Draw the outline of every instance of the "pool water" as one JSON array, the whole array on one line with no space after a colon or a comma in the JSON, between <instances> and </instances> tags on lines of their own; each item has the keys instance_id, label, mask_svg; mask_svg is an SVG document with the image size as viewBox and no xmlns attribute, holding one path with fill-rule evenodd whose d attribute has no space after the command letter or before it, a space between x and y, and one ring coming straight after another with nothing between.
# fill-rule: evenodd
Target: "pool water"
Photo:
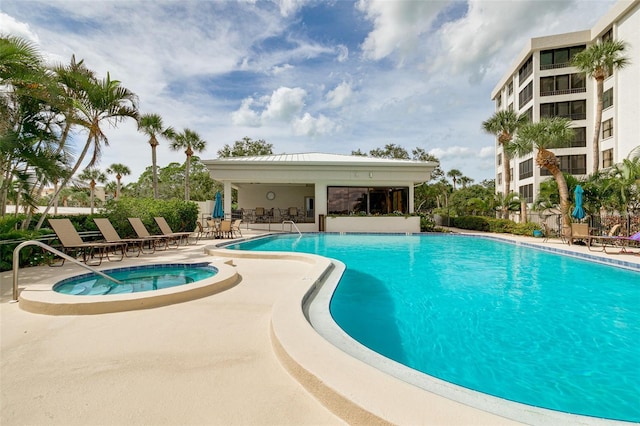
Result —
<instances>
[{"instance_id":1,"label":"pool water","mask_svg":"<svg viewBox=\"0 0 640 426\"><path fill-rule=\"evenodd\" d=\"M205 263L197 264L174 264L152 265L107 270L103 272L122 283L118 284L94 273L86 274L63 280L53 286L53 290L60 293L72 295L106 295L152 291L191 283L212 277L217 273L217 269Z\"/></svg>"},{"instance_id":2,"label":"pool water","mask_svg":"<svg viewBox=\"0 0 640 426\"><path fill-rule=\"evenodd\" d=\"M640 272L613 267L492 239L453 235L357 235L315 234L302 237L287 235L235 244L227 248L266 251L291 251L313 253L337 259L345 263L347 268L332 298L330 311L336 323L352 337L374 351L421 372L470 389L525 404L576 414L628 421L640 422Z\"/></svg>"}]
</instances>

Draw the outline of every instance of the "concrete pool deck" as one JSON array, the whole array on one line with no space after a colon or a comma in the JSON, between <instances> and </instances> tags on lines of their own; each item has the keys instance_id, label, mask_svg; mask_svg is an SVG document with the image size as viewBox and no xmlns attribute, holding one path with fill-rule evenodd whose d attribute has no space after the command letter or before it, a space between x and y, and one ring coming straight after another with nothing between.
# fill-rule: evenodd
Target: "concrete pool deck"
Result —
<instances>
[{"instance_id":1,"label":"concrete pool deck","mask_svg":"<svg viewBox=\"0 0 640 426\"><path fill-rule=\"evenodd\" d=\"M133 424L318 425L382 423L385 416L369 415L351 404L348 398L340 400L322 388L325 383L343 380L346 389L366 388L372 390L373 400L358 402L383 414L396 408L404 411L404 424L511 424L515 422L419 390L422 400L382 400L389 376L379 372L366 377L356 376L351 368L363 364L334 348L307 346L318 342L306 331L293 342L285 342L286 336L274 336L272 321L287 322L274 308L289 303L300 288L312 284L307 280L316 265L291 259L234 257L233 262L241 279L236 285L220 293L183 303L144 310L85 316L52 316L28 313L11 301L12 272L0 272L0 396L0 425L42 424ZM193 262L211 259L203 249L215 242L205 240L196 245L117 262L105 262L100 269L156 262ZM507 239L627 262L640 266L640 255L592 253L583 246L567 246L554 239L543 244L540 238L501 236ZM61 268L40 267L21 269L20 289L73 272L84 273L85 269L66 265ZM313 357L331 367L336 356L341 360L325 374L333 375L315 382L296 369L299 364L293 357ZM284 345L297 345L302 354L282 353ZM415 388L401 382L399 386L416 395Z\"/></svg>"}]
</instances>

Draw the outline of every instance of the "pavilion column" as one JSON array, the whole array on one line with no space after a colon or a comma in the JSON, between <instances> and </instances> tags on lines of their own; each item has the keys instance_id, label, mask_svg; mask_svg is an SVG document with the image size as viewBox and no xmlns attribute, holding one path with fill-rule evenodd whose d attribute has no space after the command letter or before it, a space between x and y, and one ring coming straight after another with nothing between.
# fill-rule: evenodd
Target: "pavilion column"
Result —
<instances>
[{"instance_id":1,"label":"pavilion column","mask_svg":"<svg viewBox=\"0 0 640 426\"><path fill-rule=\"evenodd\" d=\"M232 188L231 181L224 181L224 194L223 203L225 218L231 218L232 206Z\"/></svg>"},{"instance_id":2,"label":"pavilion column","mask_svg":"<svg viewBox=\"0 0 640 426\"><path fill-rule=\"evenodd\" d=\"M415 190L414 186L410 182L409 187L409 197L408 204L409 212L407 213L414 213L415 211L414 198Z\"/></svg>"}]
</instances>

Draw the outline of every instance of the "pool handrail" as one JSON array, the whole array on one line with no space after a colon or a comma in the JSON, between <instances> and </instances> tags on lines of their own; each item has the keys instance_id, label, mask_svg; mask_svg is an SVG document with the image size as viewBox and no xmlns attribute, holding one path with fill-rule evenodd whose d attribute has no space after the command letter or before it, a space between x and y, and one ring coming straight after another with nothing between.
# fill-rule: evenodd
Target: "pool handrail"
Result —
<instances>
[{"instance_id":1,"label":"pool handrail","mask_svg":"<svg viewBox=\"0 0 640 426\"><path fill-rule=\"evenodd\" d=\"M60 251L48 245L36 240L29 240L17 245L13 252L13 286L12 301L18 301L18 282L19 260L19 252L24 246L34 245L38 246L54 254L91 271L96 274L117 284L122 284L121 282L114 278Z\"/></svg>"}]
</instances>

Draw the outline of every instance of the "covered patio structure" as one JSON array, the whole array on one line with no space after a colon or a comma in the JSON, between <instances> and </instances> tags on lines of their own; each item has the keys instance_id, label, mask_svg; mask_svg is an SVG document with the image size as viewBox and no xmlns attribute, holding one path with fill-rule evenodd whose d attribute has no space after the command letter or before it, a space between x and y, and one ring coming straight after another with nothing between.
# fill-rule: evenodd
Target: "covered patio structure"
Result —
<instances>
[{"instance_id":1,"label":"covered patio structure","mask_svg":"<svg viewBox=\"0 0 640 426\"><path fill-rule=\"evenodd\" d=\"M410 216L414 211L414 186L429 180L437 163L408 160L402 160L320 153L301 153L248 157L234 157L203 161L213 179L224 184L224 210L226 216L241 217L252 229L287 230L296 228L304 232L322 231L335 232L419 232L419 218ZM237 190L237 207L232 209L232 188Z\"/></svg>"}]
</instances>

